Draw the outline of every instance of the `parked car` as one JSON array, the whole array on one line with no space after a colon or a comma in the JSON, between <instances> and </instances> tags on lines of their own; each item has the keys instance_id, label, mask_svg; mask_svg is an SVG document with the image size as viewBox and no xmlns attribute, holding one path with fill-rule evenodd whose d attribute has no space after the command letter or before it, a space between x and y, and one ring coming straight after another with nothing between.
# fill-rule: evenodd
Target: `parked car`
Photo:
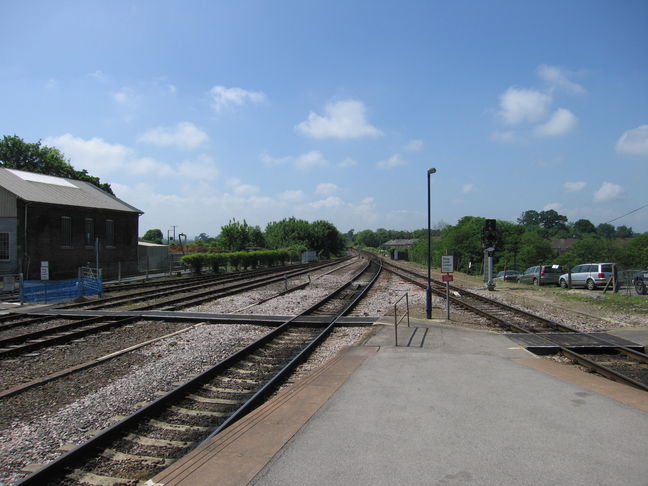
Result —
<instances>
[{"instance_id":1,"label":"parked car","mask_svg":"<svg viewBox=\"0 0 648 486\"><path fill-rule=\"evenodd\" d=\"M583 287L593 291L598 287L602 287L606 285L613 273L613 265L616 265L617 271L617 289L623 277L623 271L620 265L612 263L587 263L578 265L571 270L571 283L572 287ZM560 276L559 285L563 288L568 288L568 275L567 273Z\"/></svg>"},{"instance_id":2,"label":"parked car","mask_svg":"<svg viewBox=\"0 0 648 486\"><path fill-rule=\"evenodd\" d=\"M519 282L534 285L543 285L550 284L557 285L560 277L563 271L561 265L541 265L530 267L523 272L519 277Z\"/></svg>"},{"instance_id":3,"label":"parked car","mask_svg":"<svg viewBox=\"0 0 648 486\"><path fill-rule=\"evenodd\" d=\"M519 278L520 272L513 270L507 270L505 271L501 271L496 274L494 278L494 279L498 280L509 281L517 282Z\"/></svg>"},{"instance_id":4,"label":"parked car","mask_svg":"<svg viewBox=\"0 0 648 486\"><path fill-rule=\"evenodd\" d=\"M633 277L633 284L637 294L644 295L648 294L648 267L646 270L637 272L635 274Z\"/></svg>"}]
</instances>

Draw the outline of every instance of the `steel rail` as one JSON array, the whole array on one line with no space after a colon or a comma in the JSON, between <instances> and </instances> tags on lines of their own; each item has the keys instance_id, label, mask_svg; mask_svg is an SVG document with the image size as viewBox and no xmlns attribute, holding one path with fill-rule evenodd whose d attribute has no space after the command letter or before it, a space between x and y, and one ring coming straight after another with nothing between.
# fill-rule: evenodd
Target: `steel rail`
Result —
<instances>
[{"instance_id":1,"label":"steel rail","mask_svg":"<svg viewBox=\"0 0 648 486\"><path fill-rule=\"evenodd\" d=\"M253 351L277 337L292 327L295 316L253 343L226 358L211 368L165 394L151 403L113 425L102 431L86 442L78 446L16 483L16 485L39 485L44 484L63 473L65 469L69 468L87 456L89 451L104 447L143 418L154 414L166 408L166 404L175 401L196 387L209 381L215 376L243 359ZM330 333L338 319L351 309L377 279L379 270L361 294L356 295L353 301L336 315L331 317L331 321L325 329L321 332L269 381L263 386L212 433L205 440L211 437L257 406L263 398L275 388L285 376L307 357L310 352ZM358 277L356 276L344 285L349 285ZM339 293L340 289L336 289L333 293Z\"/></svg>"},{"instance_id":2,"label":"steel rail","mask_svg":"<svg viewBox=\"0 0 648 486\"><path fill-rule=\"evenodd\" d=\"M554 345L562 354L584 366L608 378L643 390L648 392L648 386L634 379L587 358L575 352L546 336L541 336L545 340ZM584 335L600 343L605 344L637 361L648 362L648 355L587 333L581 332L569 327L554 323L562 328L574 333ZM513 328L523 333L536 334L527 329L502 320L495 316L491 316L479 309L468 305L460 300L451 297L452 301L476 313L496 322L502 322L504 327L508 329ZM400 270L405 270L395 265L386 264L385 269L396 274L422 288L426 288L426 285L406 275L408 273L424 278L415 272L408 270L403 274L387 267L391 267ZM542 321L553 322L522 310L493 301L496 306L506 307ZM465 294L472 294L472 293L459 288ZM438 292L440 296L445 297L445 292ZM478 295L482 299L490 300Z\"/></svg>"}]
</instances>

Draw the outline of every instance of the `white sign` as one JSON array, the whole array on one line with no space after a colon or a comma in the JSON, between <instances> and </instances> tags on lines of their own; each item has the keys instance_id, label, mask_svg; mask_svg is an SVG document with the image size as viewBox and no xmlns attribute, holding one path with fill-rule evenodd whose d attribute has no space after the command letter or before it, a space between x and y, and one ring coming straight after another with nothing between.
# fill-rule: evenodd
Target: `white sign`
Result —
<instances>
[{"instance_id":1,"label":"white sign","mask_svg":"<svg viewBox=\"0 0 648 486\"><path fill-rule=\"evenodd\" d=\"M454 269L453 255L442 255L441 264L441 272L446 273L451 273L455 270Z\"/></svg>"},{"instance_id":2,"label":"white sign","mask_svg":"<svg viewBox=\"0 0 648 486\"><path fill-rule=\"evenodd\" d=\"M49 280L49 266L48 261L42 261L40 271L41 269L41 280Z\"/></svg>"}]
</instances>

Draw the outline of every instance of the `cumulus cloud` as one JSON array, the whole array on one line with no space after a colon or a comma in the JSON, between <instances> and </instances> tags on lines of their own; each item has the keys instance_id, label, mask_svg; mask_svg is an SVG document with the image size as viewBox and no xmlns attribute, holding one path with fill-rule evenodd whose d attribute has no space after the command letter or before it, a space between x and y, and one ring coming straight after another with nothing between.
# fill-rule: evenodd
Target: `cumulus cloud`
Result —
<instances>
[{"instance_id":1,"label":"cumulus cloud","mask_svg":"<svg viewBox=\"0 0 648 486\"><path fill-rule=\"evenodd\" d=\"M310 111L307 119L295 126L295 130L307 136L318 139L329 138L350 139L366 137L377 137L383 134L380 130L370 124L366 118L366 109L364 105L361 101L353 100L342 100L337 102L326 104L325 109L326 115L322 116Z\"/></svg>"},{"instance_id":2,"label":"cumulus cloud","mask_svg":"<svg viewBox=\"0 0 648 486\"><path fill-rule=\"evenodd\" d=\"M567 182L563 184L563 188L565 192L572 193L579 192L585 188L587 184L585 184L587 183L582 181L579 181L575 182Z\"/></svg>"},{"instance_id":3,"label":"cumulus cloud","mask_svg":"<svg viewBox=\"0 0 648 486\"><path fill-rule=\"evenodd\" d=\"M549 120L543 124L536 126L534 130L534 134L539 137L556 136L564 135L574 129L578 121L577 117L567 109L561 108L555 111Z\"/></svg>"},{"instance_id":4,"label":"cumulus cloud","mask_svg":"<svg viewBox=\"0 0 648 486\"><path fill-rule=\"evenodd\" d=\"M342 199L336 196L330 196L325 199L320 200L309 203L308 202L308 206L314 209L327 209L338 208L344 205Z\"/></svg>"},{"instance_id":5,"label":"cumulus cloud","mask_svg":"<svg viewBox=\"0 0 648 486\"><path fill-rule=\"evenodd\" d=\"M491 134L490 138L495 141L508 143L509 142L513 142L517 140L517 137L514 131L498 131Z\"/></svg>"},{"instance_id":6,"label":"cumulus cloud","mask_svg":"<svg viewBox=\"0 0 648 486\"><path fill-rule=\"evenodd\" d=\"M228 107L233 106L242 106L248 103L260 103L265 101L266 97L264 93L260 91L250 91L237 87L228 88L224 86L217 85L211 88L209 92L211 99L211 105L214 110L219 112Z\"/></svg>"},{"instance_id":7,"label":"cumulus cloud","mask_svg":"<svg viewBox=\"0 0 648 486\"><path fill-rule=\"evenodd\" d=\"M556 87L573 94L584 94L587 92L585 88L579 84L572 81L567 77L571 74L563 68L543 64L537 68L537 72L541 79L542 79L553 87Z\"/></svg>"},{"instance_id":8,"label":"cumulus cloud","mask_svg":"<svg viewBox=\"0 0 648 486\"><path fill-rule=\"evenodd\" d=\"M627 131L623 133L616 143L615 148L618 153L636 155L648 156L648 125L642 125L638 127Z\"/></svg>"},{"instance_id":9,"label":"cumulus cloud","mask_svg":"<svg viewBox=\"0 0 648 486\"><path fill-rule=\"evenodd\" d=\"M561 204L557 202L552 202L554 203L550 203L546 204L543 208L543 211L555 210L557 212L561 210L562 206Z\"/></svg>"},{"instance_id":10,"label":"cumulus cloud","mask_svg":"<svg viewBox=\"0 0 648 486\"><path fill-rule=\"evenodd\" d=\"M278 199L288 202L297 202L303 199L305 195L302 190L288 190L283 192L278 195Z\"/></svg>"},{"instance_id":11,"label":"cumulus cloud","mask_svg":"<svg viewBox=\"0 0 648 486\"><path fill-rule=\"evenodd\" d=\"M96 136L88 140L68 134L57 137L48 137L42 142L46 145L57 147L71 159L73 165L78 168L85 169L91 174L103 177L114 172L123 171L134 174L146 174L153 173L157 175L174 175L174 170L168 165L149 157L139 157L131 148L118 144L111 144Z\"/></svg>"},{"instance_id":12,"label":"cumulus cloud","mask_svg":"<svg viewBox=\"0 0 648 486\"><path fill-rule=\"evenodd\" d=\"M464 184L462 188L462 192L465 194L472 192L473 192L474 188L474 184L470 183L466 184Z\"/></svg>"},{"instance_id":13,"label":"cumulus cloud","mask_svg":"<svg viewBox=\"0 0 648 486\"><path fill-rule=\"evenodd\" d=\"M418 152L422 150L423 146L423 141L419 139L414 139L410 141L405 145L404 149L409 151Z\"/></svg>"},{"instance_id":14,"label":"cumulus cloud","mask_svg":"<svg viewBox=\"0 0 648 486\"><path fill-rule=\"evenodd\" d=\"M147 143L159 146L174 146L183 149L193 149L203 144L209 140L208 135L193 124L189 122L180 122L174 127L159 127L153 128L141 134L137 138L137 142L142 143Z\"/></svg>"},{"instance_id":15,"label":"cumulus cloud","mask_svg":"<svg viewBox=\"0 0 648 486\"><path fill-rule=\"evenodd\" d=\"M177 171L179 175L190 179L211 180L217 177L219 173L218 169L213 158L207 155L201 155L195 160L186 160L181 163Z\"/></svg>"},{"instance_id":16,"label":"cumulus cloud","mask_svg":"<svg viewBox=\"0 0 648 486\"><path fill-rule=\"evenodd\" d=\"M348 168L353 167L357 165L357 161L356 161L350 157L347 157L341 162L337 164L338 167L343 168Z\"/></svg>"},{"instance_id":17,"label":"cumulus cloud","mask_svg":"<svg viewBox=\"0 0 648 486\"><path fill-rule=\"evenodd\" d=\"M234 194L241 196L251 196L258 193L260 190L258 186L247 184L242 183L241 179L233 178L228 180L228 184L231 188Z\"/></svg>"},{"instance_id":18,"label":"cumulus cloud","mask_svg":"<svg viewBox=\"0 0 648 486\"><path fill-rule=\"evenodd\" d=\"M112 97L114 101L123 106L127 106L132 105L136 102L137 96L134 91L130 88L124 87L120 91L112 93Z\"/></svg>"},{"instance_id":19,"label":"cumulus cloud","mask_svg":"<svg viewBox=\"0 0 648 486\"><path fill-rule=\"evenodd\" d=\"M319 167L325 167L329 165L328 161L320 151L311 151L297 156L273 157L266 153L261 153L260 158L263 164L269 167L274 167L289 164L295 168L303 171Z\"/></svg>"},{"instance_id":20,"label":"cumulus cloud","mask_svg":"<svg viewBox=\"0 0 648 486\"><path fill-rule=\"evenodd\" d=\"M332 183L319 183L316 188L315 193L321 195L329 196L339 191L340 189L336 184Z\"/></svg>"},{"instance_id":21,"label":"cumulus cloud","mask_svg":"<svg viewBox=\"0 0 648 486\"><path fill-rule=\"evenodd\" d=\"M376 166L380 169L386 170L391 169L407 164L407 162L401 158L399 154L395 154L387 159L377 162Z\"/></svg>"},{"instance_id":22,"label":"cumulus cloud","mask_svg":"<svg viewBox=\"0 0 648 486\"><path fill-rule=\"evenodd\" d=\"M623 197L624 193L624 189L622 186L612 183L608 182L604 182L601 186L594 194L593 200L596 202L606 202L619 199Z\"/></svg>"},{"instance_id":23,"label":"cumulus cloud","mask_svg":"<svg viewBox=\"0 0 648 486\"><path fill-rule=\"evenodd\" d=\"M500 96L500 115L506 124L513 125L525 122L534 122L538 121L544 117L548 106L551 101L551 96L536 90L511 87L505 93Z\"/></svg>"}]
</instances>

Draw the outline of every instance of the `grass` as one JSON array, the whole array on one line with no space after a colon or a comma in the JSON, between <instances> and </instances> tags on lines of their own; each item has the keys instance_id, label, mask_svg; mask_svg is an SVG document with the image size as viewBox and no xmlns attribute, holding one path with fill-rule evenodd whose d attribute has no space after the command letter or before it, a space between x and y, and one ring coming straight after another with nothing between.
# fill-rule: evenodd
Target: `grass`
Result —
<instances>
[{"instance_id":1,"label":"grass","mask_svg":"<svg viewBox=\"0 0 648 486\"><path fill-rule=\"evenodd\" d=\"M556 294L562 299L567 301L578 302L593 304L605 309L618 312L629 312L637 314L648 315L648 298L630 295L625 295L623 289L618 293L609 292L604 294L602 291L585 291L576 293L559 289L555 289Z\"/></svg>"}]
</instances>

